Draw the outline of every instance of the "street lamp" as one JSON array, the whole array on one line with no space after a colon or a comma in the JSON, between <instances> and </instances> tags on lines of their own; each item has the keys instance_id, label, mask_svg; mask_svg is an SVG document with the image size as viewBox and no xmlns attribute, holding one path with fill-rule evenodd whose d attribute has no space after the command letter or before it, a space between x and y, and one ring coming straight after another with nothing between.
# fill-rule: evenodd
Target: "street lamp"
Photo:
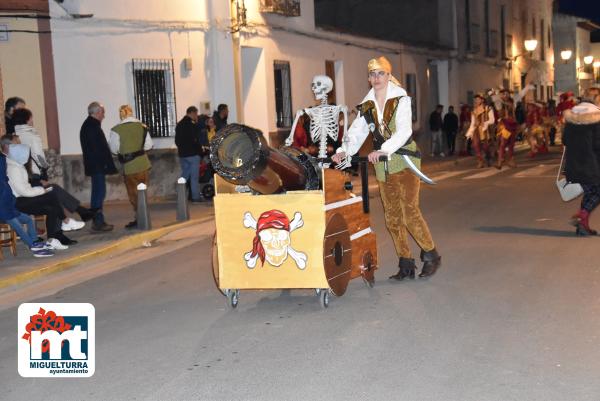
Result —
<instances>
[{"instance_id":1,"label":"street lamp","mask_svg":"<svg viewBox=\"0 0 600 401\"><path fill-rule=\"evenodd\" d=\"M536 39L529 39L524 41L524 46L527 51L531 54L537 48L538 42Z\"/></svg>"},{"instance_id":2,"label":"street lamp","mask_svg":"<svg viewBox=\"0 0 600 401\"><path fill-rule=\"evenodd\" d=\"M572 51L568 49L567 49L560 51L560 56L564 63L566 64L568 60L572 57Z\"/></svg>"},{"instance_id":3,"label":"street lamp","mask_svg":"<svg viewBox=\"0 0 600 401\"><path fill-rule=\"evenodd\" d=\"M595 61L593 63L593 67L596 68L600 68L600 60Z\"/></svg>"},{"instance_id":4,"label":"street lamp","mask_svg":"<svg viewBox=\"0 0 600 401\"><path fill-rule=\"evenodd\" d=\"M594 59L594 56L590 55L586 56L583 59L585 65L589 65L593 63Z\"/></svg>"}]
</instances>

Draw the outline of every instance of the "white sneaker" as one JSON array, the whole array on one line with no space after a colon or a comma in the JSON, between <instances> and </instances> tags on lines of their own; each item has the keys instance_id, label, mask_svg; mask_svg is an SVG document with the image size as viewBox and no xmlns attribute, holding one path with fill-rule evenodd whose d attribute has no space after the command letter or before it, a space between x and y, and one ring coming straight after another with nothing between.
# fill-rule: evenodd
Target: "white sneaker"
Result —
<instances>
[{"instance_id":1,"label":"white sneaker","mask_svg":"<svg viewBox=\"0 0 600 401\"><path fill-rule=\"evenodd\" d=\"M441 157L445 157L445 156L444 152L441 152L440 155Z\"/></svg>"},{"instance_id":2,"label":"white sneaker","mask_svg":"<svg viewBox=\"0 0 600 401\"><path fill-rule=\"evenodd\" d=\"M50 249L59 250L64 250L68 249L68 246L67 245L63 245L58 239L53 238L49 238L47 242L47 246L48 245L52 248Z\"/></svg>"},{"instance_id":3,"label":"white sneaker","mask_svg":"<svg viewBox=\"0 0 600 401\"><path fill-rule=\"evenodd\" d=\"M69 231L79 230L85 226L85 223L82 221L78 221L72 218L68 218L66 224L64 221L61 225L61 229L66 232Z\"/></svg>"}]
</instances>

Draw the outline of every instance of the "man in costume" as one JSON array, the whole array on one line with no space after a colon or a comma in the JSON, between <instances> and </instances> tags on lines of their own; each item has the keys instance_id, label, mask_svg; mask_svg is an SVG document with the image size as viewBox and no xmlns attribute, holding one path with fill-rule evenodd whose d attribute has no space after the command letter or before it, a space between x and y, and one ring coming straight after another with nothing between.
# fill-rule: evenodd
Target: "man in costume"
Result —
<instances>
[{"instance_id":1,"label":"man in costume","mask_svg":"<svg viewBox=\"0 0 600 401\"><path fill-rule=\"evenodd\" d=\"M495 123L494 111L493 108L485 104L485 98L481 93L474 96L474 107L471 116L471 123L467 132L466 137L472 139L472 145L478 160L477 168L483 168L486 164L484 160L488 160L490 157L490 147L491 136L489 132L489 126Z\"/></svg>"},{"instance_id":2,"label":"man in costume","mask_svg":"<svg viewBox=\"0 0 600 401\"><path fill-rule=\"evenodd\" d=\"M544 129L542 116L543 112L543 106L537 103L528 103L527 106L526 127L527 131L527 140L530 146L529 157L533 158L539 153L548 153L548 149L547 144L549 139L547 134Z\"/></svg>"},{"instance_id":3,"label":"man in costume","mask_svg":"<svg viewBox=\"0 0 600 401\"><path fill-rule=\"evenodd\" d=\"M517 167L513 156L518 127L518 123L516 119L515 110L515 104L519 102L524 97L528 90L534 88L528 85L521 91L512 98L508 89L501 89L499 98L495 102L499 117L497 136L499 140L498 157L496 168L501 169L504 162L510 167ZM506 151L507 157L504 156Z\"/></svg>"},{"instance_id":4,"label":"man in costume","mask_svg":"<svg viewBox=\"0 0 600 401\"><path fill-rule=\"evenodd\" d=\"M374 151L368 155L369 161L374 164L385 214L386 225L392 237L399 260L399 272L389 278L400 280L407 278L414 279L416 266L408 244L408 233L412 236L421 249L421 259L424 263L419 276L423 278L433 275L441 265L441 258L435 248L428 226L421 213L419 205L420 179L411 169L420 167L420 154L412 137L411 101L406 92L391 74L391 64L384 56L369 60L368 67L368 80L372 87L358 107L358 115L345 136L342 144L332 159L337 163L347 162L347 157L356 154L370 133L372 133ZM386 162L379 162L379 156L388 156L386 172ZM410 163L402 156L406 155Z\"/></svg>"}]
</instances>

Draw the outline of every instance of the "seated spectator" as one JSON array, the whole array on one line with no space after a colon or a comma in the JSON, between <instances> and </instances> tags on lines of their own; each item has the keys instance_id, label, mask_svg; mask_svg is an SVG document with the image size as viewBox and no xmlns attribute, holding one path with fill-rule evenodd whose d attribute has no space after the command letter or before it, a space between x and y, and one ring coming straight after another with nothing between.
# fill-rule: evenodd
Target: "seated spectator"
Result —
<instances>
[{"instance_id":1,"label":"seated spectator","mask_svg":"<svg viewBox=\"0 0 600 401\"><path fill-rule=\"evenodd\" d=\"M67 249L69 245L78 243L64 235L62 227L70 229L80 229L84 223L67 218L57 195L60 191L54 192L54 188L60 188L57 186L45 188L39 186L33 187L29 183L26 170L24 166L27 162L30 156L29 146L21 144L15 145L9 145L9 151L7 160L7 175L9 179L9 185L16 199L16 208L21 212L34 215L46 215L46 227L48 238L48 244L54 249Z\"/></svg>"},{"instance_id":2,"label":"seated spectator","mask_svg":"<svg viewBox=\"0 0 600 401\"><path fill-rule=\"evenodd\" d=\"M14 125L14 131L21 143L29 146L31 151L31 183L34 185L41 185L41 181L48 181L47 171L48 165L43 148L41 137L33 125L33 116L31 111L25 107L14 111L12 117L12 121Z\"/></svg>"},{"instance_id":3,"label":"seated spectator","mask_svg":"<svg viewBox=\"0 0 600 401\"><path fill-rule=\"evenodd\" d=\"M2 151L0 154L0 219L9 225L29 248L35 257L49 257L54 255L49 246L38 238L36 229L32 217L17 210L15 206L16 200L8 183L6 155L8 151L8 146L2 146ZM27 231L23 230L23 225L27 225Z\"/></svg>"},{"instance_id":4,"label":"seated spectator","mask_svg":"<svg viewBox=\"0 0 600 401\"><path fill-rule=\"evenodd\" d=\"M80 201L74 197L57 184L50 184L45 180L38 180L39 182L34 183L34 179L29 181L32 187L52 188L62 207L72 213L78 213L83 221L88 221L95 217L96 211L81 206ZM68 218L66 222L62 224L61 230L66 231L70 231L77 230L83 227L85 224L72 218ZM3 146L9 146L12 142L6 138L1 140ZM33 163L26 163L26 166L31 166Z\"/></svg>"},{"instance_id":5,"label":"seated spectator","mask_svg":"<svg viewBox=\"0 0 600 401\"><path fill-rule=\"evenodd\" d=\"M5 134L9 136L11 139L15 131L14 128L14 124L12 120L14 111L18 109L24 108L26 106L25 102L22 98L16 97L12 97L7 99L5 103L5 127L6 129Z\"/></svg>"}]
</instances>

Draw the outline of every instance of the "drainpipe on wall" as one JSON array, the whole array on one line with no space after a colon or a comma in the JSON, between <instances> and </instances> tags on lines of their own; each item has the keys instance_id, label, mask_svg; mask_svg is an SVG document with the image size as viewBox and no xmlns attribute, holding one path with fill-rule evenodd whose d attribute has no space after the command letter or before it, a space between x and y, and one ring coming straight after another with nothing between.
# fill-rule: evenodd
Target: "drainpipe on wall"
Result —
<instances>
[{"instance_id":1,"label":"drainpipe on wall","mask_svg":"<svg viewBox=\"0 0 600 401\"><path fill-rule=\"evenodd\" d=\"M55 76L52 42L52 33L43 33L39 35L39 43L41 63L42 79L44 102L48 148L60 153L60 138L58 116ZM37 20L39 31L50 32L51 28L50 20L41 18Z\"/></svg>"},{"instance_id":2,"label":"drainpipe on wall","mask_svg":"<svg viewBox=\"0 0 600 401\"><path fill-rule=\"evenodd\" d=\"M240 21L240 17L238 14L238 2L235 0L231 0L230 6L232 33L232 41L234 76L234 82L237 116L237 122L244 123L245 119L242 101L241 58L241 45L240 30L242 21Z\"/></svg>"}]
</instances>

